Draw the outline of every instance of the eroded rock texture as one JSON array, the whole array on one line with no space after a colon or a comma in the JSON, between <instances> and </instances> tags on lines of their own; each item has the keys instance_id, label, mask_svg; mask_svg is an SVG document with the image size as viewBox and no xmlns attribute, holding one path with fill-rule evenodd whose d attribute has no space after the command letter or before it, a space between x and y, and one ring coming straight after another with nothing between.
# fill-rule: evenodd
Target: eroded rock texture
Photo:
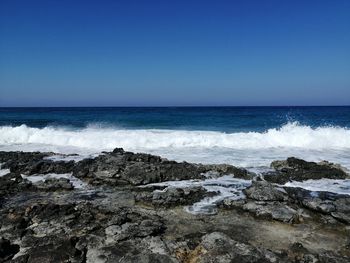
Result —
<instances>
[{"instance_id":1,"label":"eroded rock texture","mask_svg":"<svg viewBox=\"0 0 350 263\"><path fill-rule=\"evenodd\" d=\"M48 159L53 153L0 152L0 162L9 172L0 177L0 262L150 262L226 262L350 262L350 196L326 192L313 192L300 188L283 186L286 181L327 178L348 178L347 173L332 163L312 163L293 158L273 163L275 173L265 174L263 179L243 169L228 165L206 165L174 162L148 154L136 154L117 149L110 153L105 153L95 158L78 161L56 161ZM146 184L170 181L191 180L196 183L208 177L208 172L212 177L225 175L252 181L251 185L244 190L243 198L216 198L216 204L219 208L216 214L211 215L187 213L184 207L205 200L213 200L219 193L198 185L178 187L170 187ZM30 182L26 176L40 176L54 173L71 175L85 183L83 188L74 188L74 183L68 178L51 178ZM225 185L225 190L235 186Z\"/></svg>"}]
</instances>

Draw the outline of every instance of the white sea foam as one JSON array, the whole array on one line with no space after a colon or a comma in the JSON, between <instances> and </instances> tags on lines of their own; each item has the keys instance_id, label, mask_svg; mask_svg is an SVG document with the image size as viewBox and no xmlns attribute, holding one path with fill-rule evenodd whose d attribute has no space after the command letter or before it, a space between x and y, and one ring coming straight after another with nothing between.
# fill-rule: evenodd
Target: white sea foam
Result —
<instances>
[{"instance_id":1,"label":"white sea foam","mask_svg":"<svg viewBox=\"0 0 350 263\"><path fill-rule=\"evenodd\" d=\"M216 207L217 203L225 199L231 199L236 200L244 198L243 189L244 189L251 185L251 181L235 178L230 175L227 175L215 178L210 178L203 180L192 180L174 181L170 181L159 183L150 184L142 187L155 186L163 186L177 188L193 187L197 186L201 186L209 192L216 193L210 197L206 197L198 202L190 206L186 207L186 211L187 211L193 214L212 214L216 213L217 208Z\"/></svg>"},{"instance_id":2,"label":"white sea foam","mask_svg":"<svg viewBox=\"0 0 350 263\"><path fill-rule=\"evenodd\" d=\"M47 160L58 161L70 162L71 161L78 162L84 159L90 159L95 157L99 154L89 154L71 155L67 155L55 154L57 155L53 155L43 158Z\"/></svg>"},{"instance_id":3,"label":"white sea foam","mask_svg":"<svg viewBox=\"0 0 350 263\"><path fill-rule=\"evenodd\" d=\"M21 175L22 177L30 181L35 184L36 183L52 178L57 179L63 178L67 179L72 183L73 187L77 189L81 189L86 188L87 184L75 177L70 173L64 174L57 174L51 173L49 174L39 174L27 176L28 175Z\"/></svg>"},{"instance_id":4,"label":"white sea foam","mask_svg":"<svg viewBox=\"0 0 350 263\"><path fill-rule=\"evenodd\" d=\"M181 161L183 160L195 162L214 163L227 163L247 167L267 166L273 160L294 156L314 161L327 160L342 164L350 170L350 129L338 127L325 127L313 128L295 123L289 123L279 128L270 129L265 132L245 132L227 133L211 131L165 130L138 130L90 126L84 129L76 130L50 127L42 128L31 128L24 125L14 127L6 126L0 127L0 150L51 151L65 153L91 154L111 150L116 147L122 147L127 150L152 153L161 155L165 157Z\"/></svg>"},{"instance_id":5,"label":"white sea foam","mask_svg":"<svg viewBox=\"0 0 350 263\"><path fill-rule=\"evenodd\" d=\"M10 170L8 169L1 169L0 167L0 177L4 176L9 173L10 173Z\"/></svg>"},{"instance_id":6,"label":"white sea foam","mask_svg":"<svg viewBox=\"0 0 350 263\"><path fill-rule=\"evenodd\" d=\"M10 171L9 169L8 169L0 169L0 177L1 177L11 172Z\"/></svg>"},{"instance_id":7,"label":"white sea foam","mask_svg":"<svg viewBox=\"0 0 350 263\"><path fill-rule=\"evenodd\" d=\"M339 179L326 179L314 180L310 179L305 181L300 182L296 181L288 182L284 185L290 187L298 187L303 188L307 190L318 192L319 191L325 191L340 194L350 195L350 180L348 179L343 180Z\"/></svg>"},{"instance_id":8,"label":"white sea foam","mask_svg":"<svg viewBox=\"0 0 350 263\"><path fill-rule=\"evenodd\" d=\"M2 169L2 165L4 164L0 163L0 177L1 177L11 172L10 171L9 169Z\"/></svg>"}]
</instances>

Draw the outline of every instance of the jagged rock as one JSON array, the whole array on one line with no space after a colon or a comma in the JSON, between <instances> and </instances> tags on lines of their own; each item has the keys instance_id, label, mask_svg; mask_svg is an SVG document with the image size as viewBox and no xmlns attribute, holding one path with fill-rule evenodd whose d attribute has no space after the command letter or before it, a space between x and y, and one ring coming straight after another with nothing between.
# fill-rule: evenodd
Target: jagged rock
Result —
<instances>
[{"instance_id":1,"label":"jagged rock","mask_svg":"<svg viewBox=\"0 0 350 263\"><path fill-rule=\"evenodd\" d=\"M60 262L68 262L77 263L83 262L86 256L84 251L78 250L75 246L78 240L76 237L56 236L52 236L48 237L43 237L38 240L32 240L32 246L26 250L26 254L20 256L15 260L18 262L25 261L23 262L34 263Z\"/></svg>"},{"instance_id":2,"label":"jagged rock","mask_svg":"<svg viewBox=\"0 0 350 263\"><path fill-rule=\"evenodd\" d=\"M237 200L228 199L224 199L223 201L219 203L219 207L225 208L226 209L230 209L234 208L238 209L242 209L243 205L244 205L248 202L247 201L243 199Z\"/></svg>"},{"instance_id":3,"label":"jagged rock","mask_svg":"<svg viewBox=\"0 0 350 263\"><path fill-rule=\"evenodd\" d=\"M12 243L8 240L3 238L0 238L0 262L5 262L13 258L13 256L19 252L20 247L16 244L10 244Z\"/></svg>"},{"instance_id":4,"label":"jagged rock","mask_svg":"<svg viewBox=\"0 0 350 263\"><path fill-rule=\"evenodd\" d=\"M319 198L309 198L311 199L306 199L302 201L302 204L306 207L312 210L318 211L324 213L330 213L336 211L336 207L332 200L323 200Z\"/></svg>"},{"instance_id":5,"label":"jagged rock","mask_svg":"<svg viewBox=\"0 0 350 263\"><path fill-rule=\"evenodd\" d=\"M42 160L42 159L51 155L53 155L53 153L35 152L22 152L18 151L14 152L8 152L0 151L0 163L8 163L6 162L15 163L22 163L20 164L27 163Z\"/></svg>"},{"instance_id":6,"label":"jagged rock","mask_svg":"<svg viewBox=\"0 0 350 263\"><path fill-rule=\"evenodd\" d=\"M49 204L41 204L15 209L9 209L0 222L3 229L12 228L11 234L13 234L13 238L22 236L25 231L30 231L34 236L28 235L22 239L22 245L27 246L33 243L33 237L55 236L65 234L87 233L101 230L100 234L105 233L112 239L117 241L134 237L142 237L156 235L164 230L164 226L159 217L151 213L147 213L126 208L120 208L114 212L93 206L88 203L70 204L62 205L47 203ZM20 232L13 231L20 228Z\"/></svg>"},{"instance_id":7,"label":"jagged rock","mask_svg":"<svg viewBox=\"0 0 350 263\"><path fill-rule=\"evenodd\" d=\"M196 187L178 189L162 186L137 186L154 182L199 178L207 178L203 173L218 175L232 174L236 177L250 179L251 174L245 170L228 165L207 165L173 162L160 157L147 154L134 154L119 148L94 158L74 163L66 162L62 163L44 159L51 154L13 152L6 154L0 151L0 160L15 171L0 177L0 237L0 255L13 262L180 262L184 263L205 262L349 262L349 196L323 192L312 192L299 188L277 186L265 181L253 181L252 186L245 190L246 199L236 200L226 199L221 202L221 207L229 209L219 209L216 215L190 214L180 206L191 204L208 195L204 188ZM67 171L73 168L74 174L92 184L88 189L59 191L63 189L71 189L71 185L67 179L56 179L32 184L21 177L20 172L31 174L40 171L44 173L61 170ZM307 166L302 161L300 166L292 166L285 171L282 167L277 173L293 174L308 171ZM340 169L333 165L321 163L316 168L328 166L332 169ZM148 206L147 202L152 203L155 207ZM287 225L283 222L300 224ZM226 188L226 184L220 187Z\"/></svg>"},{"instance_id":8,"label":"jagged rock","mask_svg":"<svg viewBox=\"0 0 350 263\"><path fill-rule=\"evenodd\" d=\"M83 160L76 165L73 175L87 180L93 184L126 185L124 184L139 185L143 185L151 183L174 180L182 180L198 178L203 178L202 170L199 166L185 162L179 163L160 158L160 157L147 154L135 154L122 151L119 148L117 151L96 157L95 159Z\"/></svg>"},{"instance_id":9,"label":"jagged rock","mask_svg":"<svg viewBox=\"0 0 350 263\"><path fill-rule=\"evenodd\" d=\"M93 184L100 184L123 185L127 184L136 185L142 185L159 182L177 180L200 179L204 177L203 174L210 171L218 172L220 175L227 174L233 174L239 178L252 178L252 174L248 173L245 169L237 168L230 165L200 165L183 162L180 163L161 158L161 157L148 154L125 152L122 148L117 148L111 153L106 153L93 159L82 160L76 164L73 175L87 180Z\"/></svg>"},{"instance_id":10,"label":"jagged rock","mask_svg":"<svg viewBox=\"0 0 350 263\"><path fill-rule=\"evenodd\" d=\"M35 184L35 187L39 190L49 191L64 190L73 190L74 188L72 184L69 179L63 178L50 178Z\"/></svg>"},{"instance_id":11,"label":"jagged rock","mask_svg":"<svg viewBox=\"0 0 350 263\"><path fill-rule=\"evenodd\" d=\"M284 187L289 197L302 206L311 210L325 214L331 215L338 220L348 224L350 224L350 196L346 195L340 195L332 193L326 192L313 192L301 188L293 187Z\"/></svg>"},{"instance_id":12,"label":"jagged rock","mask_svg":"<svg viewBox=\"0 0 350 263\"><path fill-rule=\"evenodd\" d=\"M294 222L298 220L298 212L294 209L283 203L277 202L263 202L259 203L255 202L248 202L242 206L243 210L248 211L258 217L270 219L272 219L283 222L290 223Z\"/></svg>"},{"instance_id":13,"label":"jagged rock","mask_svg":"<svg viewBox=\"0 0 350 263\"><path fill-rule=\"evenodd\" d=\"M105 184L108 185L123 185L127 184L134 185L141 185L172 180L182 180L203 178L203 173L211 171L217 172L219 175L232 174L237 178L252 179L253 175L244 169L225 164L217 165L201 165L184 162L179 163L174 161L170 161L161 157L148 154L127 152L120 148L116 148L113 152L104 154L92 159L85 159L78 162L70 161L55 161L44 158L53 155L53 153L34 153L12 152L8 153L0 152L0 162L4 162L2 167L16 173L20 173L26 175L56 173L60 174L73 172L75 177L86 179L89 183L97 185Z\"/></svg>"},{"instance_id":14,"label":"jagged rock","mask_svg":"<svg viewBox=\"0 0 350 263\"><path fill-rule=\"evenodd\" d=\"M0 198L4 196L19 192L33 188L32 187L32 183L27 180L23 179L20 174L14 173L10 173L0 177Z\"/></svg>"},{"instance_id":15,"label":"jagged rock","mask_svg":"<svg viewBox=\"0 0 350 263\"><path fill-rule=\"evenodd\" d=\"M177 263L179 262L176 258L171 256L166 246L162 240L158 237L146 237L141 239L139 238L122 241L117 243L112 246L107 246L96 249L88 249L86 257L87 258L86 262L91 263L99 262L104 263L121 262L125 262L156 263L161 263L166 262L173 263Z\"/></svg>"},{"instance_id":16,"label":"jagged rock","mask_svg":"<svg viewBox=\"0 0 350 263\"><path fill-rule=\"evenodd\" d=\"M346 212L332 212L331 215L338 220L347 224L350 224L350 213L348 212L344 213Z\"/></svg>"},{"instance_id":17,"label":"jagged rock","mask_svg":"<svg viewBox=\"0 0 350 263\"><path fill-rule=\"evenodd\" d=\"M52 156L53 153L27 152L0 152L0 163L3 163L2 166L3 169L10 169L11 172L15 173L19 173L27 175L37 174L58 173L68 173L72 171L74 165L74 161L65 162L63 161L56 161L44 159L46 157Z\"/></svg>"},{"instance_id":18,"label":"jagged rock","mask_svg":"<svg viewBox=\"0 0 350 263\"><path fill-rule=\"evenodd\" d=\"M202 165L202 169L203 168L205 172L210 172L208 171L216 172L220 175L224 175L233 174L235 178L239 178L247 180L251 180L253 179L255 175L253 173L249 172L245 169L236 167L231 165L225 164L211 164L209 165Z\"/></svg>"},{"instance_id":19,"label":"jagged rock","mask_svg":"<svg viewBox=\"0 0 350 263\"><path fill-rule=\"evenodd\" d=\"M226 235L222 233L218 232L213 232L202 237L202 240L198 246L194 250L190 251L184 256L185 260L182 262L194 262L203 263L216 262L220 263L229 262L238 262L242 263L247 262L247 263L258 262L280 262L279 259L281 259L279 256L269 251L261 249L258 249L249 245L235 241Z\"/></svg>"},{"instance_id":20,"label":"jagged rock","mask_svg":"<svg viewBox=\"0 0 350 263\"><path fill-rule=\"evenodd\" d=\"M348 196L340 198L339 198L334 201L335 209L336 207L335 211L331 212L331 215L338 220L343 222L347 224L350 224L350 197Z\"/></svg>"},{"instance_id":21,"label":"jagged rock","mask_svg":"<svg viewBox=\"0 0 350 263\"><path fill-rule=\"evenodd\" d=\"M297 181L302 181L312 179L320 179L324 178L335 179L344 179L350 176L342 169L338 166L331 163L325 162L317 163L313 162L309 162L299 159L291 157L284 161L275 161L271 163L271 167L275 169L277 173L268 173L264 175L264 179L270 182L281 184L285 184L286 182L294 180Z\"/></svg>"},{"instance_id":22,"label":"jagged rock","mask_svg":"<svg viewBox=\"0 0 350 263\"><path fill-rule=\"evenodd\" d=\"M251 186L244 190L244 192L248 198L253 199L259 201L284 201L288 199L288 198L287 194L282 191L284 190L280 190L275 187L271 184L265 181L253 181Z\"/></svg>"},{"instance_id":23,"label":"jagged rock","mask_svg":"<svg viewBox=\"0 0 350 263\"><path fill-rule=\"evenodd\" d=\"M164 228L163 223L158 220L147 219L142 220L138 220L135 222L126 222L121 225L112 225L108 226L105 230L107 237L107 242L111 242L115 243L124 240L137 237L142 237L153 236L163 232Z\"/></svg>"},{"instance_id":24,"label":"jagged rock","mask_svg":"<svg viewBox=\"0 0 350 263\"><path fill-rule=\"evenodd\" d=\"M183 205L189 205L199 201L210 194L202 187L190 187L180 188L168 187L162 190L147 191L137 192L135 196L136 201L149 202L156 206L162 206L167 207Z\"/></svg>"},{"instance_id":25,"label":"jagged rock","mask_svg":"<svg viewBox=\"0 0 350 263\"><path fill-rule=\"evenodd\" d=\"M348 263L349 261L349 257L345 257L337 255L331 252L323 252L318 255L314 256L319 260L315 262L319 263L317 262L324 263ZM306 262L308 262L307 260Z\"/></svg>"},{"instance_id":26,"label":"jagged rock","mask_svg":"<svg viewBox=\"0 0 350 263\"><path fill-rule=\"evenodd\" d=\"M29 163L20 164L14 165L12 165L9 167L12 172L15 172L20 173L25 175L42 174L47 174L52 173L61 174L68 173L72 172L76 162L72 161L67 162L65 161L41 160L38 160L40 161L33 161Z\"/></svg>"}]
</instances>

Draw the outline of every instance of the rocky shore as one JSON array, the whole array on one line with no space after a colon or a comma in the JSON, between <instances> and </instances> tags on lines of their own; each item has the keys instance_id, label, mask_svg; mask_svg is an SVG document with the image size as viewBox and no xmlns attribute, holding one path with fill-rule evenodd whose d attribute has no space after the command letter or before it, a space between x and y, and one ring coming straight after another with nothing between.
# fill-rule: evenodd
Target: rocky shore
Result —
<instances>
[{"instance_id":1,"label":"rocky shore","mask_svg":"<svg viewBox=\"0 0 350 263\"><path fill-rule=\"evenodd\" d=\"M74 156L35 152L0 152L0 262L150 262L181 262L185 263L208 262L350 262L350 194L333 192L328 189L317 191L294 186L293 182L307 182L311 180L332 180L342 188L341 181L350 180L348 172L338 165L326 162L316 163L293 158L273 162L269 171L259 174L229 165L205 165L171 161L154 155L127 152L119 147L112 152L106 152L94 158L79 160Z\"/></svg>"}]
</instances>

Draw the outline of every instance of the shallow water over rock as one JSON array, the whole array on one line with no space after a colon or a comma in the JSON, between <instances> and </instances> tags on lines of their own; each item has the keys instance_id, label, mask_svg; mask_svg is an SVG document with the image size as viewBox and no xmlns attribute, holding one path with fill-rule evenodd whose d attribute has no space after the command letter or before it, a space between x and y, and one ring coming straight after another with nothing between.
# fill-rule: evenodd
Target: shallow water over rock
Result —
<instances>
[{"instance_id":1,"label":"shallow water over rock","mask_svg":"<svg viewBox=\"0 0 350 263\"><path fill-rule=\"evenodd\" d=\"M312 180L312 179L304 181L298 182L300 181L294 181L288 182L283 186L292 187L299 187L310 191L317 192L329 192L333 193L338 194L350 195L350 179L338 179L340 180L335 179L331 179L323 178L325 179L316 180Z\"/></svg>"},{"instance_id":2,"label":"shallow water over rock","mask_svg":"<svg viewBox=\"0 0 350 263\"><path fill-rule=\"evenodd\" d=\"M48 174L39 174L27 176L26 175L22 175L22 178L26 179L35 184L36 183L45 181L49 179L62 179L60 178L68 179L71 184L72 184L74 188L79 189L83 189L87 187L87 183L84 182L77 178L73 176L72 177L72 173L62 174L57 174L52 173Z\"/></svg>"},{"instance_id":3,"label":"shallow water over rock","mask_svg":"<svg viewBox=\"0 0 350 263\"><path fill-rule=\"evenodd\" d=\"M217 211L217 204L225 199L237 200L241 199L245 197L243 190L251 185L251 181L236 178L232 175L227 175L219 177L210 178L210 174L207 174L207 179L201 180L193 180L171 181L164 182L160 183L151 184L141 187L162 186L169 188L180 188L197 187L201 186L210 193L214 193L212 196L206 197L199 201L189 206L184 207L186 211L193 214L215 214Z\"/></svg>"}]
</instances>

